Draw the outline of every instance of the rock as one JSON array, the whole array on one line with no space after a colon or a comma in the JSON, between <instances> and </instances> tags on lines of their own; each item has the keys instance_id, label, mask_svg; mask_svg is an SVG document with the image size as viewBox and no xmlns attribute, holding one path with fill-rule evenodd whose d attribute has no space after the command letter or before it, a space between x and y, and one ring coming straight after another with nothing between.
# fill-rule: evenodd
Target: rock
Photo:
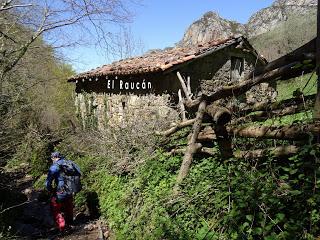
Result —
<instances>
[{"instance_id":1,"label":"rock","mask_svg":"<svg viewBox=\"0 0 320 240\"><path fill-rule=\"evenodd\" d=\"M269 7L263 9L259 11L253 15L251 17L246 25L247 31L249 37L258 35L271 30L276 27L279 23L287 20L290 15L303 15L307 14L311 10L316 8L317 4L317 0L277 0Z\"/></svg>"},{"instance_id":2,"label":"rock","mask_svg":"<svg viewBox=\"0 0 320 240\"><path fill-rule=\"evenodd\" d=\"M103 233L105 234L103 234L105 239L108 239L110 235L110 232L108 230Z\"/></svg>"},{"instance_id":3,"label":"rock","mask_svg":"<svg viewBox=\"0 0 320 240\"><path fill-rule=\"evenodd\" d=\"M217 12L207 12L202 18L195 22L189 27L185 33L183 38L178 44L178 46L186 46L199 44L207 42L211 40L222 39L228 38L232 35L234 36L241 35L245 35L245 27L241 24L234 21L230 21L220 17Z\"/></svg>"},{"instance_id":4,"label":"rock","mask_svg":"<svg viewBox=\"0 0 320 240\"><path fill-rule=\"evenodd\" d=\"M96 225L91 223L84 226L85 231L86 230L89 231L93 231L96 227Z\"/></svg>"},{"instance_id":5,"label":"rock","mask_svg":"<svg viewBox=\"0 0 320 240\"><path fill-rule=\"evenodd\" d=\"M280 23L286 21L290 15L306 15L312 10L316 10L317 0L277 0L270 6L259 11L251 16L247 24L243 24L225 19L221 17L216 13L211 11L204 14L201 18L190 25L186 31L181 41L176 46L185 46L201 44L208 41L227 38L231 36L243 35L249 38L264 33L273 29Z\"/></svg>"},{"instance_id":6,"label":"rock","mask_svg":"<svg viewBox=\"0 0 320 240\"><path fill-rule=\"evenodd\" d=\"M33 201L38 199L39 194L40 193L36 191L31 187L25 189L21 192L27 197L28 201Z\"/></svg>"}]
</instances>

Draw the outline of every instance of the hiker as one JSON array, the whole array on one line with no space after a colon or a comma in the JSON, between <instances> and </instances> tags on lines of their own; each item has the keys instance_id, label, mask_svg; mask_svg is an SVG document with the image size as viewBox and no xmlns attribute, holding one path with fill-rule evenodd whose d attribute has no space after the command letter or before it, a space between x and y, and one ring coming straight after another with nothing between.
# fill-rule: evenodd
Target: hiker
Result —
<instances>
[{"instance_id":1,"label":"hiker","mask_svg":"<svg viewBox=\"0 0 320 240\"><path fill-rule=\"evenodd\" d=\"M70 227L73 222L73 194L81 190L80 183L80 179L81 173L79 168L76 164L69 160L67 160L58 152L53 152L51 155L52 162L53 162L49 169L46 181L46 188L51 194L50 204L54 220L58 228L61 232L65 230L67 226ZM53 187L53 182L55 183Z\"/></svg>"}]
</instances>

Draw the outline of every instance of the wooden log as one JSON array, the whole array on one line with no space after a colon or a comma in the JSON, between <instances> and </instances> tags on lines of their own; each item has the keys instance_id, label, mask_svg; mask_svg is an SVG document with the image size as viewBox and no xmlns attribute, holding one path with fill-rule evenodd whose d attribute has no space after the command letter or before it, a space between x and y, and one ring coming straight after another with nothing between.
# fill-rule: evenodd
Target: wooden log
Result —
<instances>
[{"instance_id":1,"label":"wooden log","mask_svg":"<svg viewBox=\"0 0 320 240\"><path fill-rule=\"evenodd\" d=\"M227 130L229 134L239 137L256 138L271 139L294 140L301 140L308 139L310 136L318 134L320 131L320 122L307 125L293 125L289 126L277 127L270 126L270 127L265 126L233 127L228 127Z\"/></svg>"},{"instance_id":2,"label":"wooden log","mask_svg":"<svg viewBox=\"0 0 320 240\"><path fill-rule=\"evenodd\" d=\"M178 92L179 103L178 103L180 110L181 118L183 122L186 121L186 115L184 103L181 92L180 88Z\"/></svg>"},{"instance_id":3,"label":"wooden log","mask_svg":"<svg viewBox=\"0 0 320 240\"><path fill-rule=\"evenodd\" d=\"M298 147L293 145L288 145L290 146L281 146L273 148L260 149L247 151L243 151L235 152L234 155L237 158L244 158L249 159L264 158L270 155L277 157L294 155L295 154L297 153L299 149Z\"/></svg>"},{"instance_id":4,"label":"wooden log","mask_svg":"<svg viewBox=\"0 0 320 240\"><path fill-rule=\"evenodd\" d=\"M187 90L190 95L190 97L192 97L191 84L191 80L189 75L187 78Z\"/></svg>"},{"instance_id":5,"label":"wooden log","mask_svg":"<svg viewBox=\"0 0 320 240\"><path fill-rule=\"evenodd\" d=\"M229 135L225 126L223 125L215 125L214 128L214 130L217 136L217 142L220 152L221 156L223 159L227 159L233 156L232 143L232 141Z\"/></svg>"},{"instance_id":6,"label":"wooden log","mask_svg":"<svg viewBox=\"0 0 320 240\"><path fill-rule=\"evenodd\" d=\"M170 150L170 154L185 154L187 149L188 148L179 148L177 149L172 149ZM202 144L200 143L195 143L195 151L197 152L200 151L198 150L202 148Z\"/></svg>"},{"instance_id":7,"label":"wooden log","mask_svg":"<svg viewBox=\"0 0 320 240\"><path fill-rule=\"evenodd\" d=\"M252 106L248 106L244 108L238 109L240 108L234 108L233 111L236 112L243 112L247 114L252 112L259 111L269 111L278 109L282 109L293 105L305 104L303 103L309 104L310 102L314 102L315 100L316 95L314 94L312 95L304 96L300 96L288 99L283 100L278 102L269 102L257 103Z\"/></svg>"},{"instance_id":8,"label":"wooden log","mask_svg":"<svg viewBox=\"0 0 320 240\"><path fill-rule=\"evenodd\" d=\"M252 87L263 82L268 82L276 79L285 75L290 75L299 72L300 74L301 70L302 69L297 68L296 66L300 64L300 62L294 62L279 68L266 73L255 77L249 80L248 79L244 81L239 84L231 86L226 86L222 87L214 93L210 95L206 96L203 98L210 102L215 101L219 99L224 98L231 96L238 96L244 93ZM313 67L308 70L313 70Z\"/></svg>"},{"instance_id":9,"label":"wooden log","mask_svg":"<svg viewBox=\"0 0 320 240\"><path fill-rule=\"evenodd\" d=\"M224 125L230 121L231 119L231 113L227 108L215 105L216 104L211 104L206 108L206 112L212 119L215 124L220 125Z\"/></svg>"},{"instance_id":10,"label":"wooden log","mask_svg":"<svg viewBox=\"0 0 320 240\"><path fill-rule=\"evenodd\" d=\"M312 109L313 105L313 102L309 101L308 102L290 106L284 108L271 111L260 111L252 115L248 115L243 117L238 118L232 121L231 124L237 124L246 122L259 121L264 121L270 118L275 117L279 117L293 114L305 111Z\"/></svg>"},{"instance_id":11,"label":"wooden log","mask_svg":"<svg viewBox=\"0 0 320 240\"><path fill-rule=\"evenodd\" d=\"M184 156L176 181L175 192L178 190L179 185L187 175L189 171L193 158L194 153L197 152L197 146L196 142L201 126L204 113L207 105L206 101L202 101L199 106L195 121L193 126L191 138L189 139L187 149Z\"/></svg>"},{"instance_id":12,"label":"wooden log","mask_svg":"<svg viewBox=\"0 0 320 240\"><path fill-rule=\"evenodd\" d=\"M287 64L291 62L300 61L311 59L311 60L315 58L314 52L315 54L316 50L316 38L315 38L310 41L297 49L271 62L264 66L259 67L250 73L248 77L250 78L273 70Z\"/></svg>"},{"instance_id":13,"label":"wooden log","mask_svg":"<svg viewBox=\"0 0 320 240\"><path fill-rule=\"evenodd\" d=\"M253 138L270 139L293 140L304 140L309 138L310 136L315 135L320 131L320 122L310 124L306 125L307 124L294 125L278 127L270 126L269 127L265 126L254 126L244 127L230 126L226 127L229 136L244 137ZM218 138L215 132L212 128L208 126L205 131L200 132L198 136L198 141L201 142L212 141L216 141Z\"/></svg>"},{"instance_id":14,"label":"wooden log","mask_svg":"<svg viewBox=\"0 0 320 240\"><path fill-rule=\"evenodd\" d=\"M235 150L233 158L234 157L238 159L256 159L265 158L270 155L277 157L290 156L295 154L299 152L299 147L293 145L289 145L287 146L281 146L272 148L260 149L244 151L236 151ZM197 151L198 153L202 153L206 154L210 156L215 156L217 153L213 148L199 147ZM186 148L178 148L180 149L175 149L171 150L170 154L182 154L186 152Z\"/></svg>"},{"instance_id":15,"label":"wooden log","mask_svg":"<svg viewBox=\"0 0 320 240\"><path fill-rule=\"evenodd\" d=\"M175 123L175 125L171 128L165 131L161 132L156 132L156 135L163 136L167 137L176 132L180 129L191 125L197 120L195 119L191 119L180 123Z\"/></svg>"},{"instance_id":16,"label":"wooden log","mask_svg":"<svg viewBox=\"0 0 320 240\"><path fill-rule=\"evenodd\" d=\"M217 137L213 129L211 128L213 127L207 127L202 131L198 134L197 142L198 141L199 142L211 142L217 140Z\"/></svg>"},{"instance_id":17,"label":"wooden log","mask_svg":"<svg viewBox=\"0 0 320 240\"><path fill-rule=\"evenodd\" d=\"M186 85L184 80L181 75L180 72L178 72L176 73L179 80L182 88L186 97L187 101L191 101L191 97L192 93L188 91L190 90L189 89L191 90L190 86L188 86Z\"/></svg>"}]
</instances>

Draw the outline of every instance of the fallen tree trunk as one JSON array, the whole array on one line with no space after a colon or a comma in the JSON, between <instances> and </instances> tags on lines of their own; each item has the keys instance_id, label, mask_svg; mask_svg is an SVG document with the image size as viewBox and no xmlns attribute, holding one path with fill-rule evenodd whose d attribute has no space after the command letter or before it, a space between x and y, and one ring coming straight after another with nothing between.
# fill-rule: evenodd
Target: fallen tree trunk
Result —
<instances>
[{"instance_id":1,"label":"fallen tree trunk","mask_svg":"<svg viewBox=\"0 0 320 240\"><path fill-rule=\"evenodd\" d=\"M262 158L266 157L270 155L277 157L294 155L295 154L297 153L299 149L298 147L293 145L288 145L290 146L281 146L273 148L261 149L254 150L248 151L243 151L235 152L234 155L237 158L250 158L248 159Z\"/></svg>"},{"instance_id":2,"label":"fallen tree trunk","mask_svg":"<svg viewBox=\"0 0 320 240\"><path fill-rule=\"evenodd\" d=\"M198 139L197 137L198 142L210 142L218 139L217 138L217 137L215 132L212 127L207 126L205 129L198 134Z\"/></svg>"},{"instance_id":3,"label":"fallen tree trunk","mask_svg":"<svg viewBox=\"0 0 320 240\"><path fill-rule=\"evenodd\" d=\"M300 64L300 62L294 62L279 68L263 74L255 77L249 80L248 79L244 81L237 85L221 87L218 91L210 95L206 96L204 96L204 99L211 102L219 99L224 98L231 96L238 96L244 93L252 87L260 83L264 82L268 82L284 76L286 75L290 75L296 73L301 72L301 69L294 67ZM313 67L308 70L313 70L314 67Z\"/></svg>"},{"instance_id":4,"label":"fallen tree trunk","mask_svg":"<svg viewBox=\"0 0 320 240\"><path fill-rule=\"evenodd\" d=\"M167 137L176 132L180 129L191 125L197 120L195 119L191 119L180 123L176 123L173 127L165 131L161 132L156 132L156 135L166 136Z\"/></svg>"},{"instance_id":5,"label":"fallen tree trunk","mask_svg":"<svg viewBox=\"0 0 320 240\"><path fill-rule=\"evenodd\" d=\"M314 103L316 95L314 94L312 95L295 97L295 98L288 99L277 102L271 102L273 103L266 102L262 103L258 103L252 106L250 106L243 108L234 108L233 111L241 112L245 112L246 114L257 111L269 111L273 110L282 109L293 105L297 105L305 103L308 104L311 102Z\"/></svg>"},{"instance_id":6,"label":"fallen tree trunk","mask_svg":"<svg viewBox=\"0 0 320 240\"><path fill-rule=\"evenodd\" d=\"M306 124L283 126L278 127L272 126L252 126L244 127L228 126L226 129L229 136L243 137L250 138L272 139L289 140L303 140L308 138L313 135L317 135L320 131L320 122L310 124L306 125ZM205 130L200 132L198 136L198 141L201 142L212 141L216 141L218 137L212 127L207 127Z\"/></svg>"},{"instance_id":7,"label":"fallen tree trunk","mask_svg":"<svg viewBox=\"0 0 320 240\"><path fill-rule=\"evenodd\" d=\"M227 108L215 105L216 104L211 104L206 108L206 112L212 119L215 124L220 125L224 125L230 121L231 119L231 113Z\"/></svg>"},{"instance_id":8,"label":"fallen tree trunk","mask_svg":"<svg viewBox=\"0 0 320 240\"><path fill-rule=\"evenodd\" d=\"M314 59L316 50L316 38L315 38L310 41L297 49L271 62L264 66L256 68L254 71L249 74L249 78L273 70L289 63L290 62L301 61L310 59Z\"/></svg>"},{"instance_id":9,"label":"fallen tree trunk","mask_svg":"<svg viewBox=\"0 0 320 240\"><path fill-rule=\"evenodd\" d=\"M268 126L264 126L234 127L228 127L227 130L229 134L239 137L256 138L278 139L287 140L299 140L308 139L312 135L317 135L320 131L320 124L319 122L307 125L295 125L279 127Z\"/></svg>"},{"instance_id":10,"label":"fallen tree trunk","mask_svg":"<svg viewBox=\"0 0 320 240\"><path fill-rule=\"evenodd\" d=\"M191 138L189 139L187 148L178 174L176 182L175 190L177 190L179 185L187 175L190 168L190 166L192 162L194 153L197 152L197 148L198 146L196 143L197 138L200 131L201 126L203 117L206 107L206 101L202 101L199 106L195 121L193 126Z\"/></svg>"},{"instance_id":11,"label":"fallen tree trunk","mask_svg":"<svg viewBox=\"0 0 320 240\"><path fill-rule=\"evenodd\" d=\"M233 125L236 124L247 122L260 121L264 121L268 119L270 119L274 117L279 117L293 114L309 110L313 108L313 101L309 101L305 103L299 103L301 104L289 106L282 109L275 110L269 111L260 111L252 115L249 115L242 117L236 119L231 122Z\"/></svg>"},{"instance_id":12,"label":"fallen tree trunk","mask_svg":"<svg viewBox=\"0 0 320 240\"><path fill-rule=\"evenodd\" d=\"M206 109L206 113L211 116L214 122L216 123L223 124L221 125L225 124L230 121L231 117L231 113L227 108L215 106L208 106ZM196 119L189 119L191 120L187 120L180 123L175 123L174 126L169 129L162 132L155 132L156 135L164 136L167 137L178 131L180 129L191 125L194 124L194 123Z\"/></svg>"},{"instance_id":13,"label":"fallen tree trunk","mask_svg":"<svg viewBox=\"0 0 320 240\"><path fill-rule=\"evenodd\" d=\"M232 146L232 142L230 137L225 126L221 125L215 125L214 127L214 131L216 134L217 138L217 142L222 158L226 159L232 157L233 155Z\"/></svg>"},{"instance_id":14,"label":"fallen tree trunk","mask_svg":"<svg viewBox=\"0 0 320 240\"><path fill-rule=\"evenodd\" d=\"M299 152L299 147L293 145L289 145L287 146L281 146L272 148L260 149L244 151L235 151L233 157L237 158L238 159L255 159L264 158L271 155L275 157L291 156ZM198 153L202 153L206 154L210 156L214 156L218 153L211 148L207 148L199 146L197 152ZM172 149L169 154L183 154L186 152L186 148L181 148L177 149Z\"/></svg>"}]
</instances>

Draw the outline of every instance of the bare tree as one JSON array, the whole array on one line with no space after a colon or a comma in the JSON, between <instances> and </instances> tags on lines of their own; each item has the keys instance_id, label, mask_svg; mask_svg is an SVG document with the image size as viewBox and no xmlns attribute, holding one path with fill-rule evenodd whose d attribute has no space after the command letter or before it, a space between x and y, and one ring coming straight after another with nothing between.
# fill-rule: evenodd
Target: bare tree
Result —
<instances>
[{"instance_id":1,"label":"bare tree","mask_svg":"<svg viewBox=\"0 0 320 240\"><path fill-rule=\"evenodd\" d=\"M45 0L0 0L0 93L3 93L3 82L6 76L17 64L25 54L30 47L35 46L38 39L45 39L55 46L67 46L84 43L85 36L90 36L90 41L94 42L111 50L112 38L112 24L129 23L133 16L129 10L131 4L135 3L130 0L53 0L49 1Z\"/></svg>"},{"instance_id":2,"label":"bare tree","mask_svg":"<svg viewBox=\"0 0 320 240\"><path fill-rule=\"evenodd\" d=\"M122 59L132 57L134 56L143 54L144 51L145 53L144 45L141 39L137 39L133 34L130 27L124 26L120 26L119 30L113 39L112 44L114 56L116 58Z\"/></svg>"}]
</instances>

